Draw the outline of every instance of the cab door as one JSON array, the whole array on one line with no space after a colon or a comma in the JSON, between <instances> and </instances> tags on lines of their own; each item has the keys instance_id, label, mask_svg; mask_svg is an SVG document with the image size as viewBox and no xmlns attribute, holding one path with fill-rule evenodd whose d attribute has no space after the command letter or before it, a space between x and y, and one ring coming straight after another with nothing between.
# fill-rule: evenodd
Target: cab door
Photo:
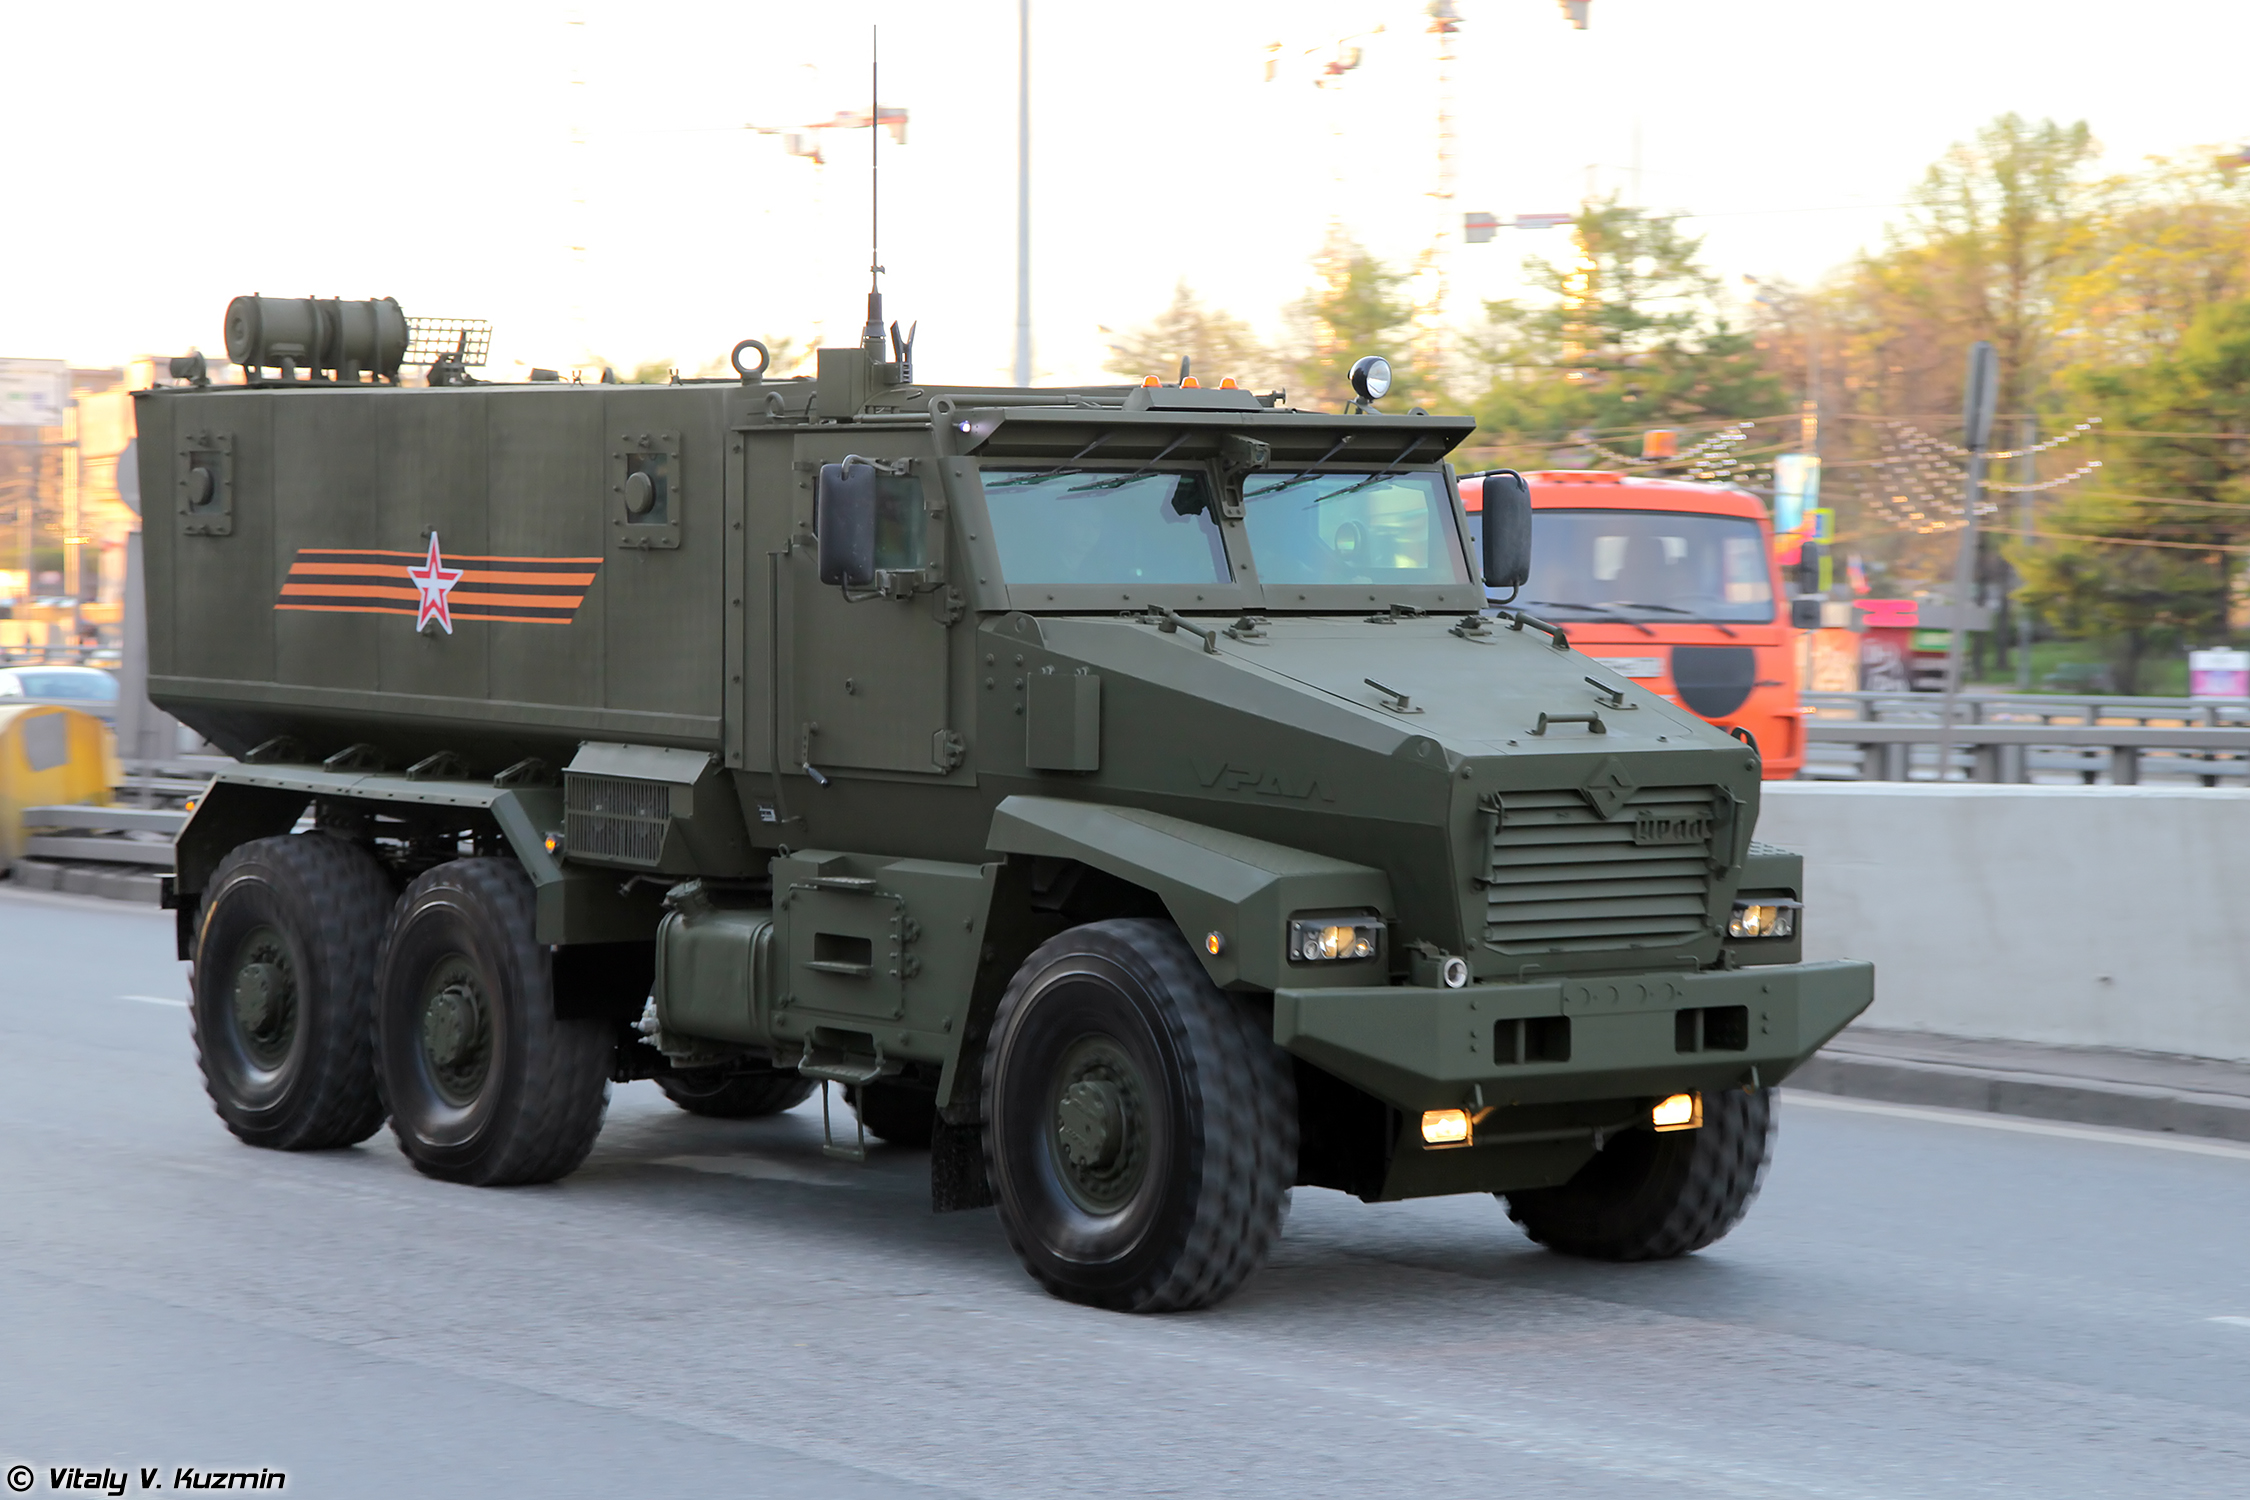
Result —
<instances>
[{"instance_id":1,"label":"cab door","mask_svg":"<svg viewBox=\"0 0 2250 1500\"><path fill-rule=\"evenodd\" d=\"M821 467L854 454L877 461L876 586L858 588L821 583L816 545L793 546L787 558L789 629L777 666L788 683L790 741L781 747L786 769L944 774L962 762L964 742L949 721L948 630L962 610L945 574L945 496L935 459L863 431L850 434L807 434L796 442L796 471L808 499L817 495Z\"/></svg>"}]
</instances>

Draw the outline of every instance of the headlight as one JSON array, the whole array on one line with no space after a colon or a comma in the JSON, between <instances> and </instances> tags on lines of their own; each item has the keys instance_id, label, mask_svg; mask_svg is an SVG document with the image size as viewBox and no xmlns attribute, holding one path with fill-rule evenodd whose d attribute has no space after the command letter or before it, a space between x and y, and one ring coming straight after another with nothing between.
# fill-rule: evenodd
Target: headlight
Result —
<instances>
[{"instance_id":1,"label":"headlight","mask_svg":"<svg viewBox=\"0 0 2250 1500\"><path fill-rule=\"evenodd\" d=\"M1728 937L1750 939L1772 938L1785 939L1794 935L1801 903L1788 900L1735 902L1728 926Z\"/></svg>"},{"instance_id":2,"label":"headlight","mask_svg":"<svg viewBox=\"0 0 2250 1500\"><path fill-rule=\"evenodd\" d=\"M1326 916L1292 919L1289 925L1287 950L1290 961L1298 963L1337 961L1372 960L1380 955L1383 922L1378 916Z\"/></svg>"},{"instance_id":3,"label":"headlight","mask_svg":"<svg viewBox=\"0 0 2250 1500\"><path fill-rule=\"evenodd\" d=\"M1468 1145L1471 1140L1471 1118L1464 1109L1454 1108L1423 1112L1421 1128L1425 1143L1430 1146Z\"/></svg>"},{"instance_id":4,"label":"headlight","mask_svg":"<svg viewBox=\"0 0 2250 1500\"><path fill-rule=\"evenodd\" d=\"M1702 1100L1698 1093L1672 1095L1657 1103L1651 1111L1651 1122L1656 1132L1667 1132L1700 1128L1702 1121Z\"/></svg>"}]
</instances>

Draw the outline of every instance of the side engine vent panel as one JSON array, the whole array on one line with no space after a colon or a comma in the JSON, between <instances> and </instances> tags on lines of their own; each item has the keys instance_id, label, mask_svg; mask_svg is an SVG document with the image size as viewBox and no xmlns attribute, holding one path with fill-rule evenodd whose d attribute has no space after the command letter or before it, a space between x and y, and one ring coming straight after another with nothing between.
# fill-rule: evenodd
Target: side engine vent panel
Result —
<instances>
[{"instance_id":1,"label":"side engine vent panel","mask_svg":"<svg viewBox=\"0 0 2250 1500\"><path fill-rule=\"evenodd\" d=\"M566 776L565 839L570 853L580 857L655 868L661 860L665 831L671 815L671 788L668 784L573 772Z\"/></svg>"}]
</instances>

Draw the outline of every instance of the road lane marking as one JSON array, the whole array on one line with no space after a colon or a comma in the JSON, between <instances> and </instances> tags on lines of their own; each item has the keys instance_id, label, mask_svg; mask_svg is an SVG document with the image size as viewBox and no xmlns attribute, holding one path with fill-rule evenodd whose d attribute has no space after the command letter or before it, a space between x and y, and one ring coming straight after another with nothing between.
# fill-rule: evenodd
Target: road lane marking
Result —
<instances>
[{"instance_id":1,"label":"road lane marking","mask_svg":"<svg viewBox=\"0 0 2250 1500\"><path fill-rule=\"evenodd\" d=\"M129 994L115 997L122 1000L187 1009L188 1002L180 999L146 995Z\"/></svg>"},{"instance_id":2,"label":"road lane marking","mask_svg":"<svg viewBox=\"0 0 2250 1500\"><path fill-rule=\"evenodd\" d=\"M1865 1101L1803 1090L1783 1089L1787 1104L2028 1134L2050 1136L2250 1161L2250 1145L2152 1132L2127 1131L2036 1120L1979 1112Z\"/></svg>"},{"instance_id":3,"label":"road lane marking","mask_svg":"<svg viewBox=\"0 0 2250 1500\"><path fill-rule=\"evenodd\" d=\"M846 1176L760 1157L740 1155L683 1155L656 1159L655 1164L675 1167L710 1174L790 1182L827 1187L848 1188L857 1185Z\"/></svg>"},{"instance_id":4,"label":"road lane marking","mask_svg":"<svg viewBox=\"0 0 2250 1500\"><path fill-rule=\"evenodd\" d=\"M2226 1325L2250 1328L2250 1316L2232 1315L2222 1315L2209 1318L2209 1322Z\"/></svg>"}]
</instances>

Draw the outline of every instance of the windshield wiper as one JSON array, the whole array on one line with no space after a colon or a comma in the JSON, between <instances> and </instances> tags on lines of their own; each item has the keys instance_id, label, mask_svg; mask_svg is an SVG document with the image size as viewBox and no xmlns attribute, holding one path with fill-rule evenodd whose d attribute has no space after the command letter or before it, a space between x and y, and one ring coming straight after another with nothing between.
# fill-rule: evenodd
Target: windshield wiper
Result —
<instances>
[{"instance_id":1,"label":"windshield wiper","mask_svg":"<svg viewBox=\"0 0 2250 1500\"><path fill-rule=\"evenodd\" d=\"M1245 498L1262 498L1319 476L1315 472L1320 464L1324 464L1359 434L1348 433L1338 437L1328 450L1316 460L1314 466L1298 472L1290 478L1278 484L1259 490L1255 496L1249 495L1246 488Z\"/></svg>"},{"instance_id":2,"label":"windshield wiper","mask_svg":"<svg viewBox=\"0 0 2250 1500\"><path fill-rule=\"evenodd\" d=\"M1080 465L1081 461L1108 442L1115 433L1114 429L1102 431L1068 460L1049 471L1026 474L1018 478L1000 481L986 487L1005 487L1028 483L1042 483L1052 478L1093 471Z\"/></svg>"},{"instance_id":3,"label":"windshield wiper","mask_svg":"<svg viewBox=\"0 0 2250 1500\"><path fill-rule=\"evenodd\" d=\"M1426 441L1427 434L1417 438L1402 451L1389 467L1353 485L1317 498L1315 503L1353 493L1380 481L1394 476L1402 470L1408 458Z\"/></svg>"},{"instance_id":4,"label":"windshield wiper","mask_svg":"<svg viewBox=\"0 0 2250 1500\"><path fill-rule=\"evenodd\" d=\"M1172 441L1138 469L1120 477L1092 482L1072 487L1064 493L1076 493L1088 489L1121 487L1139 478L1167 457L1187 439L1193 429L1181 431Z\"/></svg>"},{"instance_id":5,"label":"windshield wiper","mask_svg":"<svg viewBox=\"0 0 2250 1500\"><path fill-rule=\"evenodd\" d=\"M1718 630L1730 639L1737 638L1737 633L1723 623L1697 616L1695 611L1667 605L1626 601L1621 607L1650 610L1691 617L1695 623L1706 624Z\"/></svg>"},{"instance_id":6,"label":"windshield wiper","mask_svg":"<svg viewBox=\"0 0 2250 1500\"><path fill-rule=\"evenodd\" d=\"M1580 610L1608 615L1638 630L1645 635L1654 637L1656 633L1645 624L1621 613L1618 609L1607 605L1572 601L1532 600L1526 602L1543 608Z\"/></svg>"},{"instance_id":7,"label":"windshield wiper","mask_svg":"<svg viewBox=\"0 0 2250 1500\"><path fill-rule=\"evenodd\" d=\"M986 489L1019 485L1044 483L1055 478L1096 471L1085 467L1060 467L1052 471L1023 474L1013 478L989 482L985 485Z\"/></svg>"}]
</instances>

